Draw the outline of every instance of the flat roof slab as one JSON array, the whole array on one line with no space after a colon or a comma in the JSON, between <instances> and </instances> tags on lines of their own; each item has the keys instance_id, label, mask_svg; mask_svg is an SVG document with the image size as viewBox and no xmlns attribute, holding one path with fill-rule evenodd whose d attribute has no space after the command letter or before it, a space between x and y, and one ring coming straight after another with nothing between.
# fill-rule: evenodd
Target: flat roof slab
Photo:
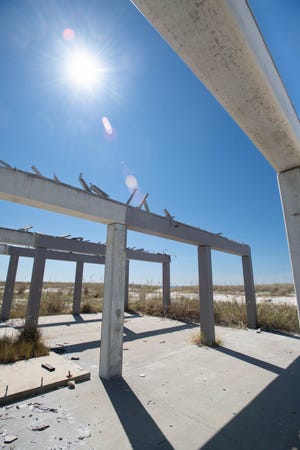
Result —
<instances>
[{"instance_id":1,"label":"flat roof slab","mask_svg":"<svg viewBox=\"0 0 300 450\"><path fill-rule=\"evenodd\" d=\"M90 372L63 358L54 352L50 352L48 356L19 361L11 364L2 364L0 372L0 405L7 404L27 397L32 395L41 394L47 391L63 386L67 386L69 381L80 382L90 379ZM50 371L42 367L42 363L52 367L56 370Z\"/></svg>"},{"instance_id":2,"label":"flat roof slab","mask_svg":"<svg viewBox=\"0 0 300 450\"><path fill-rule=\"evenodd\" d=\"M125 314L123 379L104 383L98 378L101 315L82 315L75 320L73 316L40 317L39 324L47 341L51 346L65 344L65 352L62 356L68 361L73 356L79 357L78 365L91 373L91 382L78 384L74 390L59 389L13 405L10 409L0 409L0 444L6 434L17 434L16 448L33 449L61 448L114 449L151 449L206 450L219 448L234 450L299 448L300 414L300 393L299 388L300 366L300 336L288 336L256 331L216 327L216 335L223 341L219 348L197 347L191 344L191 336L198 331L198 327L180 322L152 317ZM39 433L31 430L35 419L39 424L42 419L50 426ZM0 333L5 331L6 325L0 323ZM5 420L5 413L12 418Z\"/></svg>"}]
</instances>

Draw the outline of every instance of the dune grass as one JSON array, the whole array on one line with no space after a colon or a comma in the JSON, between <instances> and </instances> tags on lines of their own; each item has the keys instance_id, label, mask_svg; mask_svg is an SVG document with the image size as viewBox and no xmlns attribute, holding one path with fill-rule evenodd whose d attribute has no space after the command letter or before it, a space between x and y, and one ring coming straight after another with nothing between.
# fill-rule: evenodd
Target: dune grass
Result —
<instances>
[{"instance_id":1,"label":"dune grass","mask_svg":"<svg viewBox=\"0 0 300 450\"><path fill-rule=\"evenodd\" d=\"M5 335L0 338L0 363L12 363L16 361L21 360L28 359L41 356L45 356L49 354L49 350L43 342L41 332L39 329L33 328L23 328L19 331L17 336L9 336Z\"/></svg>"}]
</instances>

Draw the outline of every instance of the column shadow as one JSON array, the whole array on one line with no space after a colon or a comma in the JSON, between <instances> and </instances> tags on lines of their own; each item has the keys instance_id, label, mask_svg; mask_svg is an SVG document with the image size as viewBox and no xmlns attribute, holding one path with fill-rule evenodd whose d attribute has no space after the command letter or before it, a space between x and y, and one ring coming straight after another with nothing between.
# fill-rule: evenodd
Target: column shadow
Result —
<instances>
[{"instance_id":1,"label":"column shadow","mask_svg":"<svg viewBox=\"0 0 300 450\"><path fill-rule=\"evenodd\" d=\"M201 450L213 450L217 449L228 450L300 450L300 391L299 387L300 377L300 356L287 368L276 372L280 375L271 383L238 414L201 448ZM265 369L274 371L274 367L267 367L266 365Z\"/></svg>"},{"instance_id":2,"label":"column shadow","mask_svg":"<svg viewBox=\"0 0 300 450\"><path fill-rule=\"evenodd\" d=\"M166 450L173 450L174 448L147 411L130 387L122 377L121 379L111 380L101 380L121 423L126 434L129 440L133 450L149 450L153 449Z\"/></svg>"}]
</instances>

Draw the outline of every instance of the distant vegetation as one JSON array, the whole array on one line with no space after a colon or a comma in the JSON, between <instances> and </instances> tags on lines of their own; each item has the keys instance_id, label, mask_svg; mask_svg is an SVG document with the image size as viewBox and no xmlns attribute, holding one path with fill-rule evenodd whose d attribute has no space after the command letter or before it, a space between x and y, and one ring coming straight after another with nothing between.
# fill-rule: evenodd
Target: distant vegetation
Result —
<instances>
[{"instance_id":1,"label":"distant vegetation","mask_svg":"<svg viewBox=\"0 0 300 450\"><path fill-rule=\"evenodd\" d=\"M171 289L173 298L168 312L163 311L161 286L149 284L130 284L129 307L131 311L137 311L141 313L163 317L167 317L187 322L199 322L198 286L176 286ZM258 308L258 326L265 329L273 329L291 332L300 332L296 305L287 304L259 303ZM233 296L232 301L225 301L215 302L215 323L225 326L245 327L247 323L246 316L246 308L244 303L238 302L235 296L241 296L245 293L243 286L220 286L213 286L216 294L225 294ZM45 282L43 288L43 293L41 303L40 315L67 314L72 312L73 292L73 283ZM103 293L103 283L83 283L81 307L81 313L96 313L102 311ZM25 317L29 287L29 283L17 282L15 288L14 299L11 318L21 318ZM265 298L294 295L294 288L292 284L261 284L256 286L256 294ZM0 286L3 293L4 282ZM0 300L2 295L0 291Z\"/></svg>"}]
</instances>

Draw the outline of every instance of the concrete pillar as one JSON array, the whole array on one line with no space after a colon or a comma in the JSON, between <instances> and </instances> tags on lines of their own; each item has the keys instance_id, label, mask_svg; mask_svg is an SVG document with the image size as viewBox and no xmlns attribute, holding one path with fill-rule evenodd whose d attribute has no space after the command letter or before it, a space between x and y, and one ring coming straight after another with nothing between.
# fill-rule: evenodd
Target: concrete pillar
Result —
<instances>
[{"instance_id":1,"label":"concrete pillar","mask_svg":"<svg viewBox=\"0 0 300 450\"><path fill-rule=\"evenodd\" d=\"M243 256L242 257L243 273L246 304L247 314L247 321L248 327L253 329L257 328L257 317L256 298L254 281L253 274L251 255Z\"/></svg>"},{"instance_id":2,"label":"concrete pillar","mask_svg":"<svg viewBox=\"0 0 300 450\"><path fill-rule=\"evenodd\" d=\"M74 314L78 314L80 313L80 309L82 290L82 285L83 273L84 263L82 262L76 262L76 269L75 280L73 296L73 306L72 313Z\"/></svg>"},{"instance_id":3,"label":"concrete pillar","mask_svg":"<svg viewBox=\"0 0 300 450\"><path fill-rule=\"evenodd\" d=\"M300 321L300 168L298 167L278 174L278 178L280 190L282 206L285 220L285 224L287 235L294 280L295 289L297 300L299 323Z\"/></svg>"},{"instance_id":4,"label":"concrete pillar","mask_svg":"<svg viewBox=\"0 0 300 450\"><path fill-rule=\"evenodd\" d=\"M46 258L46 253L48 251L44 248L37 247L35 252L32 273L29 296L26 314L25 323L25 327L33 328L37 327L40 305L42 290L43 280Z\"/></svg>"},{"instance_id":5,"label":"concrete pillar","mask_svg":"<svg viewBox=\"0 0 300 450\"><path fill-rule=\"evenodd\" d=\"M203 343L210 345L215 342L214 317L213 292L212 267L211 260L211 248L208 246L199 246L198 249L199 278L199 286L200 308L200 328L203 340Z\"/></svg>"},{"instance_id":6,"label":"concrete pillar","mask_svg":"<svg viewBox=\"0 0 300 450\"><path fill-rule=\"evenodd\" d=\"M10 258L7 275L2 305L0 320L8 320L10 317L11 307L12 305L14 289L17 270L19 258L19 256L15 255L11 255Z\"/></svg>"},{"instance_id":7,"label":"concrete pillar","mask_svg":"<svg viewBox=\"0 0 300 450\"><path fill-rule=\"evenodd\" d=\"M129 270L130 260L126 260L126 266L125 283L125 295L124 310L127 311L128 311L129 305Z\"/></svg>"},{"instance_id":8,"label":"concrete pillar","mask_svg":"<svg viewBox=\"0 0 300 450\"><path fill-rule=\"evenodd\" d=\"M170 305L170 263L165 261L162 265L162 290L163 304L164 312L165 310L166 312Z\"/></svg>"},{"instance_id":9,"label":"concrete pillar","mask_svg":"<svg viewBox=\"0 0 300 450\"><path fill-rule=\"evenodd\" d=\"M115 223L107 226L107 243L105 261L104 290L104 296L102 322L100 360L99 374L101 378L109 379L122 377L123 332L125 293L126 263L126 225Z\"/></svg>"}]
</instances>

